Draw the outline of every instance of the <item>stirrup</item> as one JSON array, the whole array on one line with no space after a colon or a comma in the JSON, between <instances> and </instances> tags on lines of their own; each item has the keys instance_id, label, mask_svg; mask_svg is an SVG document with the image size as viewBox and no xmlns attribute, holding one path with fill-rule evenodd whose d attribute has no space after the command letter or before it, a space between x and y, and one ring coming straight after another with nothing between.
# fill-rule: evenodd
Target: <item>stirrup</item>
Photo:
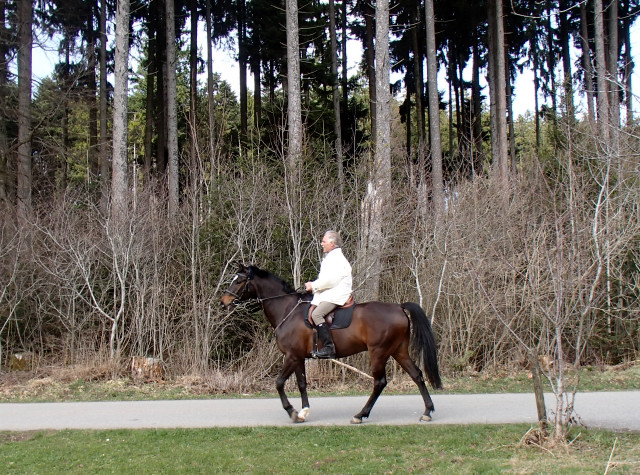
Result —
<instances>
[{"instance_id":1,"label":"stirrup","mask_svg":"<svg viewBox=\"0 0 640 475\"><path fill-rule=\"evenodd\" d=\"M316 351L313 351L311 354L312 357L318 359L334 359L336 355L335 352L335 347L330 347L326 346L321 349Z\"/></svg>"}]
</instances>

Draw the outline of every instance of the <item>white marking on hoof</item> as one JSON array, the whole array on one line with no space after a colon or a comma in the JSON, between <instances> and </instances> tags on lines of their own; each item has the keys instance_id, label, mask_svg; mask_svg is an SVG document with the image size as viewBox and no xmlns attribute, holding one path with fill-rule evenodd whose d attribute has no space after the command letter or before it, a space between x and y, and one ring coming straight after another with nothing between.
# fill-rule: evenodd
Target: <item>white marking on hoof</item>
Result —
<instances>
[{"instance_id":1,"label":"white marking on hoof","mask_svg":"<svg viewBox=\"0 0 640 475\"><path fill-rule=\"evenodd\" d=\"M432 419L433 418L429 415L422 415L420 418L420 422L430 422Z\"/></svg>"},{"instance_id":2,"label":"white marking on hoof","mask_svg":"<svg viewBox=\"0 0 640 475\"><path fill-rule=\"evenodd\" d=\"M350 423L353 424L360 424L362 423L362 419L354 416L351 420Z\"/></svg>"},{"instance_id":3,"label":"white marking on hoof","mask_svg":"<svg viewBox=\"0 0 640 475\"><path fill-rule=\"evenodd\" d=\"M309 413L309 407L304 407L298 414L298 422L302 422L306 421L307 418Z\"/></svg>"}]
</instances>

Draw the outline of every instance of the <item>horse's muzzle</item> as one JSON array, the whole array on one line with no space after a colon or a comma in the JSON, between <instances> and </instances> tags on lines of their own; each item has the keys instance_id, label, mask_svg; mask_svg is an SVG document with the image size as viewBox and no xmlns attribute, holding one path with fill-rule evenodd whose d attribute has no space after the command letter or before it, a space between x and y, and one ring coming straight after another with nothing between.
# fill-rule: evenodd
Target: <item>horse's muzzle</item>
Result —
<instances>
[{"instance_id":1,"label":"horse's muzzle","mask_svg":"<svg viewBox=\"0 0 640 475\"><path fill-rule=\"evenodd\" d=\"M226 294L220 299L221 305L226 309L230 307L231 306L236 306L239 304L239 300L236 298L230 295Z\"/></svg>"}]
</instances>

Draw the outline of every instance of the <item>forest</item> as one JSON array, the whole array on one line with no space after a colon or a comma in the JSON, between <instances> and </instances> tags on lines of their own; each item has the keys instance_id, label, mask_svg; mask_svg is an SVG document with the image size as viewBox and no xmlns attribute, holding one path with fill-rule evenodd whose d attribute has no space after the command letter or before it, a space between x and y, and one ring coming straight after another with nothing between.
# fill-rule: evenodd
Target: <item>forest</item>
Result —
<instances>
[{"instance_id":1,"label":"forest","mask_svg":"<svg viewBox=\"0 0 640 475\"><path fill-rule=\"evenodd\" d=\"M160 359L170 375L218 372L272 378L281 357L258 305L244 305L229 313L218 302L239 261L269 270L296 287L318 275L321 236L327 228L341 231L345 254L353 266L356 301L417 302L427 311L437 337L441 369L447 374L527 366L539 355L549 378L561 385L564 368L637 361L640 349L640 131L637 118L638 98L632 88L632 27L640 11L638 0L397 1L197 0L0 0L0 373L16 353L32 353L42 365L109 365L115 373L125 373L133 355ZM525 67L533 72L532 113L513 117L513 80ZM234 49L240 72L238 95L215 71L214 45ZM32 52L44 43L56 45L58 61L51 75L35 82ZM348 58L347 40L362 42L362 58ZM351 363L366 370L367 360L352 356ZM360 65L348 75L348 60Z\"/></svg>"}]
</instances>

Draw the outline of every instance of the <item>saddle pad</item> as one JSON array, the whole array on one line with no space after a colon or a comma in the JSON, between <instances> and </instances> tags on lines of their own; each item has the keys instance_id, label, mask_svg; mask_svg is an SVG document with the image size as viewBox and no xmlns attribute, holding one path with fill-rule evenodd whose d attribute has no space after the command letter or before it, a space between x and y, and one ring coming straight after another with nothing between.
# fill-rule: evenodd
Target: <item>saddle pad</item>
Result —
<instances>
[{"instance_id":1,"label":"saddle pad","mask_svg":"<svg viewBox=\"0 0 640 475\"><path fill-rule=\"evenodd\" d=\"M354 304L349 307L340 307L333 312L332 312L325 318L328 323L331 330L343 329L349 327L352 321L353 311L358 304ZM308 319L310 303L304 306L304 310L302 313L302 317L307 327L314 328L311 324Z\"/></svg>"}]
</instances>

